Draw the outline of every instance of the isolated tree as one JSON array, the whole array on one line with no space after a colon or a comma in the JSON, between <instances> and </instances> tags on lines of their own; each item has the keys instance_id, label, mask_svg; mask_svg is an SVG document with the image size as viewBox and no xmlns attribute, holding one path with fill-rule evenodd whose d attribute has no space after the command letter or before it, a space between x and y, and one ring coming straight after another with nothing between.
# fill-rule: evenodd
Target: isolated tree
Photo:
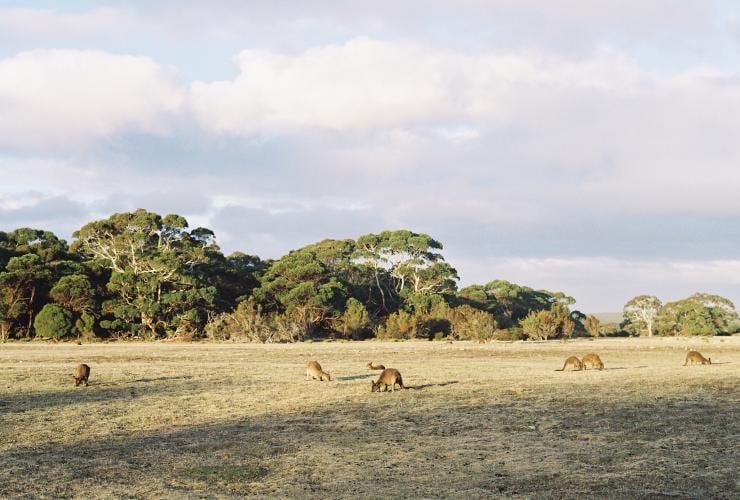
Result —
<instances>
[{"instance_id":1,"label":"isolated tree","mask_svg":"<svg viewBox=\"0 0 740 500\"><path fill-rule=\"evenodd\" d=\"M601 322L596 316L592 315L588 315L583 322L584 327L589 334L593 337L598 337L600 333Z\"/></svg>"},{"instance_id":2,"label":"isolated tree","mask_svg":"<svg viewBox=\"0 0 740 500\"><path fill-rule=\"evenodd\" d=\"M625 304L623 311L624 318L637 333L646 332L648 336L653 336L655 319L662 305L661 301L656 296L643 295L635 297Z\"/></svg>"}]
</instances>

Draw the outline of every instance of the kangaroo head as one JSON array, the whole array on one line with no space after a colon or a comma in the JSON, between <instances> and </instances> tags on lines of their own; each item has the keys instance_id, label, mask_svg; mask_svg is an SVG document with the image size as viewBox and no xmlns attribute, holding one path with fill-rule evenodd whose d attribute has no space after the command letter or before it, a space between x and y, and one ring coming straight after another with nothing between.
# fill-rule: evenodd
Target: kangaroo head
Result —
<instances>
[{"instance_id":1,"label":"kangaroo head","mask_svg":"<svg viewBox=\"0 0 740 500\"><path fill-rule=\"evenodd\" d=\"M371 392L380 392L380 384L379 382L377 383L373 381L371 381Z\"/></svg>"},{"instance_id":2,"label":"kangaroo head","mask_svg":"<svg viewBox=\"0 0 740 500\"><path fill-rule=\"evenodd\" d=\"M711 358L708 358L707 361L709 365L713 364L711 362Z\"/></svg>"},{"instance_id":3,"label":"kangaroo head","mask_svg":"<svg viewBox=\"0 0 740 500\"><path fill-rule=\"evenodd\" d=\"M322 381L332 381L331 375L327 372L323 372L325 373L322 373L321 378Z\"/></svg>"}]
</instances>

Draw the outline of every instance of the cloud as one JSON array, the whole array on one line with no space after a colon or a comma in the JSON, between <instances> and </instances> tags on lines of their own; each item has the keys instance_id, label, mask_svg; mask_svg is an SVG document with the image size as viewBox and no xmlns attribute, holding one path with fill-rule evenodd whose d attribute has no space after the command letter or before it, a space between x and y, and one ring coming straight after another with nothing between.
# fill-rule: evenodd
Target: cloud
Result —
<instances>
[{"instance_id":1,"label":"cloud","mask_svg":"<svg viewBox=\"0 0 740 500\"><path fill-rule=\"evenodd\" d=\"M525 97L552 89L617 91L625 87L635 87L641 76L639 70L629 59L614 51L603 50L589 58L572 60L533 52L470 54L435 49L412 43L392 43L357 37L344 44L319 46L296 53L281 53L263 50L244 50L236 58L240 73L233 81L193 82L191 89L192 107L204 128L211 131L248 135L264 131L287 131L313 127L331 130L364 130L381 127L415 127L461 121L487 119L501 123L512 115Z\"/></svg>"},{"instance_id":2,"label":"cloud","mask_svg":"<svg viewBox=\"0 0 740 500\"><path fill-rule=\"evenodd\" d=\"M37 151L45 149L75 149L125 132L136 131L157 134L168 131L167 121L180 107L183 95L170 74L150 58L111 54L99 51L63 50L33 50L0 61L0 146Z\"/></svg>"}]
</instances>

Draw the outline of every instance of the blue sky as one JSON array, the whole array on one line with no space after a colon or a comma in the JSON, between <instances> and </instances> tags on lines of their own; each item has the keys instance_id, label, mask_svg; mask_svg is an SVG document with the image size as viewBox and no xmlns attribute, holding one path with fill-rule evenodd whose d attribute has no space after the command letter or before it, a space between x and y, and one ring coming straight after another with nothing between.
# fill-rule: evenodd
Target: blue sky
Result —
<instances>
[{"instance_id":1,"label":"blue sky","mask_svg":"<svg viewBox=\"0 0 740 500\"><path fill-rule=\"evenodd\" d=\"M186 215L192 224L214 228L221 248L272 257L326 237L355 237L369 232L401 227L430 233L444 243L447 259L459 269L463 285L501 278L575 295L578 308L591 312L617 310L635 294L650 293L669 301L700 291L718 293L740 302L740 7L732 1L668 0L481 0L261 2L237 1L0 2L0 230L29 226L50 229L67 238L85 222L137 207Z\"/></svg>"}]
</instances>

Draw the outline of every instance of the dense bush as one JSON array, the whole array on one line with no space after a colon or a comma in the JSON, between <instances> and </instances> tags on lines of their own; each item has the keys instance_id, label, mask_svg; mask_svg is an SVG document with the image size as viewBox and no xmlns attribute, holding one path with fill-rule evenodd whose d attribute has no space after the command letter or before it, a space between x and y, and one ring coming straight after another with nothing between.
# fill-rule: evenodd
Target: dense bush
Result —
<instances>
[{"instance_id":1,"label":"dense bush","mask_svg":"<svg viewBox=\"0 0 740 500\"><path fill-rule=\"evenodd\" d=\"M261 306L251 298L240 303L235 311L231 313L222 313L214 317L206 324L205 329L206 336L211 339L271 343L302 341L306 336L307 328L284 314L264 314Z\"/></svg>"},{"instance_id":2,"label":"dense bush","mask_svg":"<svg viewBox=\"0 0 740 500\"><path fill-rule=\"evenodd\" d=\"M56 304L46 304L36 317L34 322L34 326L37 336L44 338L62 338L71 334L73 325L71 312Z\"/></svg>"},{"instance_id":3,"label":"dense bush","mask_svg":"<svg viewBox=\"0 0 740 500\"><path fill-rule=\"evenodd\" d=\"M475 340L479 342L486 342L494 339L497 331L497 324L492 314L479 310L467 305L463 305L451 309L449 313L452 337L462 340Z\"/></svg>"}]
</instances>

